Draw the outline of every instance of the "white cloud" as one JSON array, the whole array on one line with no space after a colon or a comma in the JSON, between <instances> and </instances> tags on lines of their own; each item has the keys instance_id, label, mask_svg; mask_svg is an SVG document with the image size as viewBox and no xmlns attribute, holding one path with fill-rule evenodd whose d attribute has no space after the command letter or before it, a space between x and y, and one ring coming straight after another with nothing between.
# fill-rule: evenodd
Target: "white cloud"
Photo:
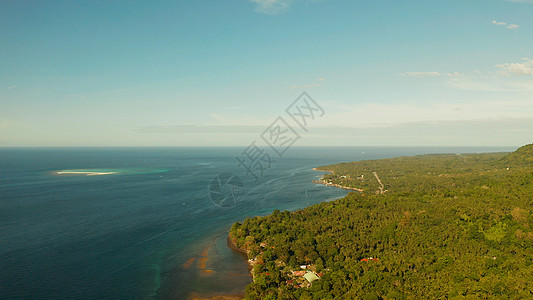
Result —
<instances>
[{"instance_id":1,"label":"white cloud","mask_svg":"<svg viewBox=\"0 0 533 300\"><path fill-rule=\"evenodd\" d=\"M533 92L533 81L509 81L499 80L495 76L494 78L468 77L462 78L456 78L447 82L450 86L456 89L462 90L484 92L495 92L504 93L508 95L511 93L529 93Z\"/></svg>"},{"instance_id":2,"label":"white cloud","mask_svg":"<svg viewBox=\"0 0 533 300\"><path fill-rule=\"evenodd\" d=\"M489 151L512 151L515 147L531 142L531 132L527 129L533 118L499 118L497 119L483 119L459 121L436 121L407 123L386 127L364 128L342 127L318 129L314 128L301 141L301 145L311 146L325 144L333 146L439 146L504 146L510 148L506 149L497 148Z\"/></svg>"},{"instance_id":3,"label":"white cloud","mask_svg":"<svg viewBox=\"0 0 533 300\"><path fill-rule=\"evenodd\" d=\"M322 85L315 83L312 84L295 85L290 86L292 87L291 88L295 89L308 88L320 87Z\"/></svg>"},{"instance_id":4,"label":"white cloud","mask_svg":"<svg viewBox=\"0 0 533 300\"><path fill-rule=\"evenodd\" d=\"M504 64L498 65L503 71L505 75L529 75L533 74L533 71L531 67L524 65L526 64L516 63L506 63Z\"/></svg>"},{"instance_id":5,"label":"white cloud","mask_svg":"<svg viewBox=\"0 0 533 300\"><path fill-rule=\"evenodd\" d=\"M533 60L524 57L522 62L517 62L505 63L496 65L497 70L483 71L478 70L466 73L452 72L443 73L437 72L405 72L400 75L404 77L426 78L437 77L447 85L455 89L475 91L494 92L529 92L533 91L533 80L528 76L533 75ZM525 79L521 81L515 80L518 75Z\"/></svg>"},{"instance_id":6,"label":"white cloud","mask_svg":"<svg viewBox=\"0 0 533 300\"><path fill-rule=\"evenodd\" d=\"M447 73L448 77L456 77L463 76L463 74L456 72L452 72L454 73Z\"/></svg>"},{"instance_id":7,"label":"white cloud","mask_svg":"<svg viewBox=\"0 0 533 300\"><path fill-rule=\"evenodd\" d=\"M450 86L455 89L472 91L493 92L505 93L504 95L514 95L512 93L529 93L533 92L533 80L524 80L518 81L514 79L517 77L508 76L504 76L500 73L494 72L487 72L484 74L478 74L474 73L466 75L454 77L449 77L447 83ZM522 76L522 78L528 78L530 77Z\"/></svg>"},{"instance_id":8,"label":"white cloud","mask_svg":"<svg viewBox=\"0 0 533 300\"><path fill-rule=\"evenodd\" d=\"M214 121L206 125L213 126L218 126L222 125L227 126L264 126L270 122L272 122L272 117L268 116L259 117L255 115L241 114L235 113L230 111L223 113L210 113L211 119Z\"/></svg>"},{"instance_id":9,"label":"white cloud","mask_svg":"<svg viewBox=\"0 0 533 300\"><path fill-rule=\"evenodd\" d=\"M368 101L355 103L350 98L343 101L321 100L320 104L326 112L325 116L314 120L309 127L315 129L322 128L382 128L417 122L443 122L464 121L486 119L513 118L533 118L533 103L527 98L522 99L503 99L496 101L491 100L479 101L471 101L458 103L453 101L426 102L422 104L415 102L375 103ZM210 131L215 132L214 128L222 126L226 132L254 133L259 132L272 122L272 117L259 117L228 112L224 114L211 114L213 122L201 125L159 126L142 129L147 132L187 132Z\"/></svg>"},{"instance_id":10,"label":"white cloud","mask_svg":"<svg viewBox=\"0 0 533 300\"><path fill-rule=\"evenodd\" d=\"M500 26L504 26L506 28L511 30L515 30L520 28L520 25L514 24L509 24L505 22L493 20L492 23L493 24Z\"/></svg>"},{"instance_id":11,"label":"white cloud","mask_svg":"<svg viewBox=\"0 0 533 300\"><path fill-rule=\"evenodd\" d=\"M257 4L256 11L260 13L269 14L269 15L278 14L287 11L290 7L291 3L292 5L293 0L250 0L253 2Z\"/></svg>"},{"instance_id":12,"label":"white cloud","mask_svg":"<svg viewBox=\"0 0 533 300\"><path fill-rule=\"evenodd\" d=\"M437 77L442 75L441 73L431 71L433 72L406 72L401 74L401 76L408 77Z\"/></svg>"},{"instance_id":13,"label":"white cloud","mask_svg":"<svg viewBox=\"0 0 533 300\"><path fill-rule=\"evenodd\" d=\"M524 58L525 62L523 63L506 63L497 65L497 67L501 69L501 74L506 76L519 75L532 75L533 73L533 60L527 59L529 58Z\"/></svg>"},{"instance_id":14,"label":"white cloud","mask_svg":"<svg viewBox=\"0 0 533 300\"><path fill-rule=\"evenodd\" d=\"M521 100L478 101L458 103L450 102L441 102L420 104L418 103L366 103L350 104L321 102L322 106L327 113L324 117L313 121L313 127L327 127L333 125L341 127L375 128L386 127L415 122L460 121L487 119L512 118L533 118L533 103L528 99Z\"/></svg>"},{"instance_id":15,"label":"white cloud","mask_svg":"<svg viewBox=\"0 0 533 300\"><path fill-rule=\"evenodd\" d=\"M16 88L18 86L14 85L12 85L7 88L10 90L12 90Z\"/></svg>"}]
</instances>

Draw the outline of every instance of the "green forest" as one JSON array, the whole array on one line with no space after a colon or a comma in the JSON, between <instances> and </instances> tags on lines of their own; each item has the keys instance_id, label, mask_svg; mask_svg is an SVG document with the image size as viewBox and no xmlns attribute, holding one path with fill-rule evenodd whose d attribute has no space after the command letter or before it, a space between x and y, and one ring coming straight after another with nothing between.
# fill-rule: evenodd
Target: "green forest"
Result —
<instances>
[{"instance_id":1,"label":"green forest","mask_svg":"<svg viewBox=\"0 0 533 300\"><path fill-rule=\"evenodd\" d=\"M533 143L510 153L422 155L389 159L362 161L323 166L316 169L327 172L321 182L362 189L362 192L351 192L344 198L319 204L293 212L276 210L269 216L249 218L232 226L229 236L231 241L247 252L252 266L253 281L246 289L245 299L491 299L533 299Z\"/></svg>"}]
</instances>

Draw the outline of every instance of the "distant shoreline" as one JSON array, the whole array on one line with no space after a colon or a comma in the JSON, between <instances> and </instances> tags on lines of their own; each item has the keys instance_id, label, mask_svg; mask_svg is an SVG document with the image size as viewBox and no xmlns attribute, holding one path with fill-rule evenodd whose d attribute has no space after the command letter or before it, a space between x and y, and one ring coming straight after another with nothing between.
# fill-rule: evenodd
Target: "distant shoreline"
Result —
<instances>
[{"instance_id":1,"label":"distant shoreline","mask_svg":"<svg viewBox=\"0 0 533 300\"><path fill-rule=\"evenodd\" d=\"M321 184L323 185L335 187L347 190L353 190L358 192L362 192L365 190L357 188L345 186L337 184L335 184L330 182L326 182L323 177L319 180L313 180L312 182L316 184ZM327 170L323 170L316 168L311 169L315 171L326 172L332 174L335 172Z\"/></svg>"}]
</instances>

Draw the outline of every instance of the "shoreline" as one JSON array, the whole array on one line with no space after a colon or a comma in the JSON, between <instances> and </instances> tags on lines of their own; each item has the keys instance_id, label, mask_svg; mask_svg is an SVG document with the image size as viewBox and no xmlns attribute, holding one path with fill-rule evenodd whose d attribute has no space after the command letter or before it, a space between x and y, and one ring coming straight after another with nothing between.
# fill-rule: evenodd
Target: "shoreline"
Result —
<instances>
[{"instance_id":1,"label":"shoreline","mask_svg":"<svg viewBox=\"0 0 533 300\"><path fill-rule=\"evenodd\" d=\"M228 232L227 240L227 244L229 248L241 254L248 259L248 254L246 250L239 248L236 244L231 238L230 234Z\"/></svg>"},{"instance_id":2,"label":"shoreline","mask_svg":"<svg viewBox=\"0 0 533 300\"><path fill-rule=\"evenodd\" d=\"M190 295L188 299L193 300L239 300L244 299L245 294L243 290L243 294L214 294L206 296L194 292ZM249 272L248 275L253 279L254 278L252 270L253 270L253 262L248 259L248 252L244 249L238 247L232 238L228 231L227 240L227 247L243 256L246 261L246 265ZM317 184L321 184L335 187L347 190L351 190L359 192L363 192L363 189L358 189L358 188L342 186L337 184L328 183L321 178L320 180L313 180L312 182ZM323 170L316 168L312 168L312 170L334 174L334 172L327 170Z\"/></svg>"},{"instance_id":3,"label":"shoreline","mask_svg":"<svg viewBox=\"0 0 533 300\"><path fill-rule=\"evenodd\" d=\"M188 299L191 300L240 300L244 299L244 295L220 295L206 296L202 296L196 293L192 293Z\"/></svg>"},{"instance_id":4,"label":"shoreline","mask_svg":"<svg viewBox=\"0 0 533 300\"><path fill-rule=\"evenodd\" d=\"M190 292L187 297L188 300L240 300L244 299L246 286L242 286L242 291L235 291L227 293L214 291L212 292L205 293L194 291ZM213 245L209 245L204 248L200 254L193 257L186 262L182 267L185 268L190 268L196 266L199 276L206 277L213 275L216 271L209 268L208 269L207 262L211 258L208 253ZM251 272L252 268L248 261L247 252L240 248L239 249L231 239L229 232L226 235L226 245L230 250L238 253L245 261L248 273L244 274L228 274L228 276L247 276L253 279Z\"/></svg>"},{"instance_id":5,"label":"shoreline","mask_svg":"<svg viewBox=\"0 0 533 300\"><path fill-rule=\"evenodd\" d=\"M246 260L246 264L248 271L248 276L252 278L252 282L254 278L253 271L253 263L249 260L248 255L248 251L244 249L239 248L236 244L231 238L230 234L228 232L227 242L227 246L232 250L238 253Z\"/></svg>"},{"instance_id":6,"label":"shoreline","mask_svg":"<svg viewBox=\"0 0 533 300\"><path fill-rule=\"evenodd\" d=\"M344 186L337 184L332 183L330 182L326 182L323 177L319 180L313 180L312 182L316 184L321 184L323 185L335 187L347 190L351 190L359 192L364 192L364 190L362 189L357 188L353 187ZM326 172L330 174L334 174L334 172L333 171L325 170L321 170L317 168L313 168L314 171Z\"/></svg>"}]
</instances>

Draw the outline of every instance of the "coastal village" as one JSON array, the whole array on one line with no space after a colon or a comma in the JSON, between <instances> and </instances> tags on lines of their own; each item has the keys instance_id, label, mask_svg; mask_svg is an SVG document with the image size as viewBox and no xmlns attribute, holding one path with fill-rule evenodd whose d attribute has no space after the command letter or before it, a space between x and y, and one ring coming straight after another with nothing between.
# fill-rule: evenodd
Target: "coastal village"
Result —
<instances>
[{"instance_id":1,"label":"coastal village","mask_svg":"<svg viewBox=\"0 0 533 300\"><path fill-rule=\"evenodd\" d=\"M329 174L334 176L325 176L317 180L313 180L313 183L336 187L341 189L357 191L362 193L364 191L362 188L358 188L347 185L351 181L357 181L361 182L365 181L364 174L356 178L351 178L350 175L342 175L338 176L332 171L322 170L315 168L312 170L326 172ZM387 192L384 185L381 181L377 173L378 172L372 172L379 185L375 193L378 194L383 194ZM340 183L334 183L334 181L338 181Z\"/></svg>"},{"instance_id":2,"label":"coastal village","mask_svg":"<svg viewBox=\"0 0 533 300\"><path fill-rule=\"evenodd\" d=\"M337 187L343 189L350 190L354 190L359 192L363 192L363 189L361 189L344 185L333 183L331 179L325 179L325 177L323 177L318 180L313 180L312 182L316 184L320 184L330 186ZM319 171L326 172L330 174L336 174L332 171L329 171L317 169L318 168L313 168L314 171ZM341 175L340 178L350 180L354 180L345 175ZM361 175L363 176L358 178L358 179L363 180L365 175Z\"/></svg>"},{"instance_id":3,"label":"coastal village","mask_svg":"<svg viewBox=\"0 0 533 300\"><path fill-rule=\"evenodd\" d=\"M284 280L286 284L295 288L309 288L316 281L320 280L325 273L332 270L326 269L322 270L322 272L318 272L315 264L300 265L298 269L292 269L287 267L286 264L281 261L277 260L276 265L287 280ZM263 264L263 250L253 259L248 259L248 262L252 270L251 272L254 282L258 274L253 273L254 266ZM373 261L377 262L379 259L371 257L359 259L363 263ZM266 249L270 246L264 242L259 244L262 249ZM267 271L259 274L268 276L270 275ZM249 253L246 249L244 252Z\"/></svg>"},{"instance_id":4,"label":"coastal village","mask_svg":"<svg viewBox=\"0 0 533 300\"><path fill-rule=\"evenodd\" d=\"M286 267L285 263L276 260L276 264L284 276L289 279L285 281L287 285L293 286L295 288L306 288L310 287L312 283L320 279L325 273L317 273L316 266L314 265L301 265L299 269L294 270ZM262 259L263 252L261 251L258 256L252 259L249 259L248 262L252 268L256 265L264 263ZM269 247L267 243L260 243L260 247L264 249ZM252 276L255 281L256 274L252 272ZM262 275L271 275L268 273L262 273Z\"/></svg>"},{"instance_id":5,"label":"coastal village","mask_svg":"<svg viewBox=\"0 0 533 300\"><path fill-rule=\"evenodd\" d=\"M309 288L316 281L320 280L322 277L329 269L321 270L317 270L316 265L312 264L301 265L296 269L288 267L284 262L277 260L276 265L283 278L286 278L285 283L289 286L296 288ZM345 182L349 180L358 180L362 183L365 179L364 174L354 179L347 175L340 175L333 178L325 179L325 177L320 178L320 180L314 180L313 183L336 187L348 190L356 191L362 193L363 189L354 187L346 186ZM261 251L253 258L248 259L248 262L251 268L251 272L254 282L258 275L263 275L270 276L269 272L264 272L256 274L254 271L254 267L264 264L263 257L263 251L269 248L268 243L262 241L259 245ZM379 186L375 194L382 194L386 192L382 183L376 172L372 172L380 186ZM359 259L361 263L366 263L373 261L377 262L379 259L371 257ZM240 249L230 240L232 248L244 252L249 256L250 251L246 249ZM333 171L320 170L314 167L313 170L327 172L328 174L335 175ZM333 183L333 180L342 182L342 184Z\"/></svg>"}]
</instances>

